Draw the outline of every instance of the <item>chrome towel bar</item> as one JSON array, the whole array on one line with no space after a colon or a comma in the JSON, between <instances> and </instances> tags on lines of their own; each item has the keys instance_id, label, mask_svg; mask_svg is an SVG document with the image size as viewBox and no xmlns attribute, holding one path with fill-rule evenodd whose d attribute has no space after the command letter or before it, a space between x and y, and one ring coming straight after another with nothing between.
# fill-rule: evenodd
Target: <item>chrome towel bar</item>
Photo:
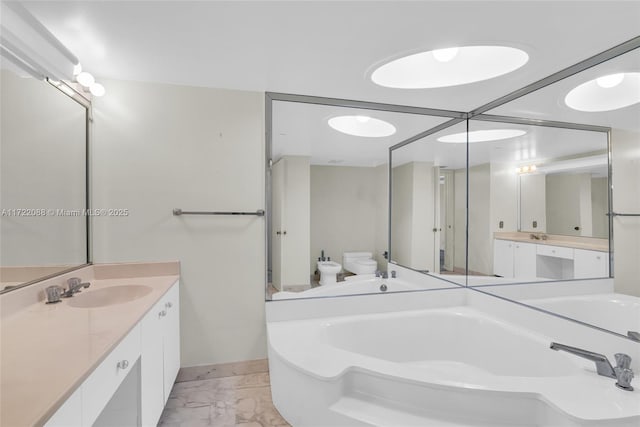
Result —
<instances>
[{"instance_id":1,"label":"chrome towel bar","mask_svg":"<svg viewBox=\"0 0 640 427\"><path fill-rule=\"evenodd\" d=\"M175 208L173 211L173 215L177 216L184 215L246 215L265 216L265 210L258 210L254 212L240 212L230 211L226 212L222 211L185 211L179 208Z\"/></svg>"},{"instance_id":2,"label":"chrome towel bar","mask_svg":"<svg viewBox=\"0 0 640 427\"><path fill-rule=\"evenodd\" d=\"M640 213L622 213L610 212L612 213L607 213L608 216L612 216L614 217L619 216L636 217L640 216Z\"/></svg>"}]
</instances>

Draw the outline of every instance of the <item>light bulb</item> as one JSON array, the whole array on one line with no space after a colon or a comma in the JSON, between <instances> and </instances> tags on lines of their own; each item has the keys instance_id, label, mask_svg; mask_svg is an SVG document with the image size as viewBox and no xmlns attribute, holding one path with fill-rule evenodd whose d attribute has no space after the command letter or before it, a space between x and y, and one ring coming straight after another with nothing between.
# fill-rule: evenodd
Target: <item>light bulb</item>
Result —
<instances>
[{"instance_id":1,"label":"light bulb","mask_svg":"<svg viewBox=\"0 0 640 427\"><path fill-rule=\"evenodd\" d=\"M619 73L617 74L612 74L600 77L596 79L596 83L603 88L612 88L618 85L623 81L624 77L624 73Z\"/></svg>"},{"instance_id":2,"label":"light bulb","mask_svg":"<svg viewBox=\"0 0 640 427\"><path fill-rule=\"evenodd\" d=\"M370 117L366 116L358 115L360 116L356 116L356 120L361 123L365 123L369 121L370 119Z\"/></svg>"},{"instance_id":3,"label":"light bulb","mask_svg":"<svg viewBox=\"0 0 640 427\"><path fill-rule=\"evenodd\" d=\"M452 48L448 48L435 50L432 51L433 56L437 61L442 62L448 62L452 60L458 55L458 50L457 46Z\"/></svg>"},{"instance_id":4,"label":"light bulb","mask_svg":"<svg viewBox=\"0 0 640 427\"><path fill-rule=\"evenodd\" d=\"M76 81L84 87L88 88L89 87L95 82L95 79L90 73L86 72L82 72L76 76Z\"/></svg>"},{"instance_id":5,"label":"light bulb","mask_svg":"<svg viewBox=\"0 0 640 427\"><path fill-rule=\"evenodd\" d=\"M535 165L531 165L530 168L531 172L533 172L537 170L537 166Z\"/></svg>"},{"instance_id":6,"label":"light bulb","mask_svg":"<svg viewBox=\"0 0 640 427\"><path fill-rule=\"evenodd\" d=\"M91 85L89 89L91 94L97 97L100 97L104 95L106 91L105 90L104 86L98 83L95 83Z\"/></svg>"},{"instance_id":7,"label":"light bulb","mask_svg":"<svg viewBox=\"0 0 640 427\"><path fill-rule=\"evenodd\" d=\"M521 168L519 167L518 166L515 170L515 171L517 174L521 173Z\"/></svg>"}]
</instances>

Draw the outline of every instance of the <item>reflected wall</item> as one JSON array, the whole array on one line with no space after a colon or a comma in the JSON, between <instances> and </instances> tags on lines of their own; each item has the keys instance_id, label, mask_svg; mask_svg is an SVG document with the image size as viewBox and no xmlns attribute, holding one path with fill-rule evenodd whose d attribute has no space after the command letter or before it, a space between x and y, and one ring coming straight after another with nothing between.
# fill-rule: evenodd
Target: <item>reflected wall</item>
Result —
<instances>
[{"instance_id":1,"label":"reflected wall","mask_svg":"<svg viewBox=\"0 0 640 427\"><path fill-rule=\"evenodd\" d=\"M87 172L86 165L87 109L49 83L18 75L4 68L1 72L1 149L0 208L3 214L0 219L1 239L0 247L1 289L14 287L88 262L87 255L87 219L84 210L87 206Z\"/></svg>"}]
</instances>

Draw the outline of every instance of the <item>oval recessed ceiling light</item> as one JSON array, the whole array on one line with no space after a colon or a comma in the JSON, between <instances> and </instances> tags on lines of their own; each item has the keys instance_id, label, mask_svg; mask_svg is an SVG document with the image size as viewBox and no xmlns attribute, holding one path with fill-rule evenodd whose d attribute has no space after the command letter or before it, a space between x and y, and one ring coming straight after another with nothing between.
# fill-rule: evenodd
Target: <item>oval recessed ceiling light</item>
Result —
<instances>
[{"instance_id":1,"label":"oval recessed ceiling light","mask_svg":"<svg viewBox=\"0 0 640 427\"><path fill-rule=\"evenodd\" d=\"M494 141L512 138L524 135L526 131L515 129L491 129L489 130L481 130L468 132L469 143L483 142L490 141ZM467 143L467 133L463 132L444 136L437 138L438 142L453 143Z\"/></svg>"},{"instance_id":2,"label":"oval recessed ceiling light","mask_svg":"<svg viewBox=\"0 0 640 427\"><path fill-rule=\"evenodd\" d=\"M567 106L575 110L587 112L597 112L614 110L626 107L635 104L640 103L640 72L630 72L628 73L619 73L602 76L584 83L571 90L566 96L564 101Z\"/></svg>"},{"instance_id":3,"label":"oval recessed ceiling light","mask_svg":"<svg viewBox=\"0 0 640 427\"><path fill-rule=\"evenodd\" d=\"M384 137L392 135L396 132L396 128L391 124L383 120L361 115L357 115L355 116L340 116L334 117L328 120L329 126L338 131L349 135L365 137Z\"/></svg>"},{"instance_id":4,"label":"oval recessed ceiling light","mask_svg":"<svg viewBox=\"0 0 640 427\"><path fill-rule=\"evenodd\" d=\"M438 88L466 84L489 79L511 72L521 67L528 61L529 57L527 53L519 49L503 46L465 46L434 50L414 54L397 59L378 67L371 75L372 81L381 86L393 88L412 89Z\"/></svg>"},{"instance_id":5,"label":"oval recessed ceiling light","mask_svg":"<svg viewBox=\"0 0 640 427\"><path fill-rule=\"evenodd\" d=\"M91 86L95 81L95 79L90 73L86 72L80 72L76 77L76 81L82 86L87 88Z\"/></svg>"}]
</instances>

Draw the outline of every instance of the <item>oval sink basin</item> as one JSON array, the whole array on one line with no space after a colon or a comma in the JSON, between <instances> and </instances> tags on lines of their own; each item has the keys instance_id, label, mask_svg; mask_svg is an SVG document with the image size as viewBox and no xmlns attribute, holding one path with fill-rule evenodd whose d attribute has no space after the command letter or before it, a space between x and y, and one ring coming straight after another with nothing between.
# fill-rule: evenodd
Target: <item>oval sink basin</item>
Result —
<instances>
[{"instance_id":1,"label":"oval sink basin","mask_svg":"<svg viewBox=\"0 0 640 427\"><path fill-rule=\"evenodd\" d=\"M152 287L141 285L122 285L109 287L83 293L77 294L67 300L68 305L72 307L83 308L94 308L129 302L142 297L148 294L152 291Z\"/></svg>"}]
</instances>

